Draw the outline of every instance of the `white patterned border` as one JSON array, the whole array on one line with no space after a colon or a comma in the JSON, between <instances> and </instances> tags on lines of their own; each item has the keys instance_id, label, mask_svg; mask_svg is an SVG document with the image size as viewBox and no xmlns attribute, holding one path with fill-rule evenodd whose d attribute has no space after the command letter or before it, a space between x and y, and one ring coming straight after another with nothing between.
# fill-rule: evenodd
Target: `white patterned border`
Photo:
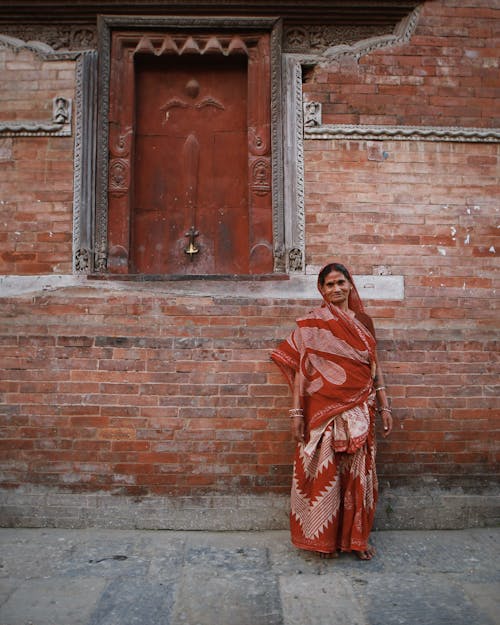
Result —
<instances>
[{"instance_id":1,"label":"white patterned border","mask_svg":"<svg viewBox=\"0 0 500 625\"><path fill-rule=\"evenodd\" d=\"M304 128L304 139L355 139L378 140L408 140L431 141L478 142L495 143L500 142L500 128L446 127L418 126L347 125L335 124Z\"/></svg>"}]
</instances>

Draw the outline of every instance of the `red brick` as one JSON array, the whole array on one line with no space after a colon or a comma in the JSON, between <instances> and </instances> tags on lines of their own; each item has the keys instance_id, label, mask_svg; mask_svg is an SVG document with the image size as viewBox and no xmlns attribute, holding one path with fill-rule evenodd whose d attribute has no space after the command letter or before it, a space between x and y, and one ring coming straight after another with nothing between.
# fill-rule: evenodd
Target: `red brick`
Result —
<instances>
[{"instance_id":1,"label":"red brick","mask_svg":"<svg viewBox=\"0 0 500 625\"><path fill-rule=\"evenodd\" d=\"M53 487L94 490L107 489L130 496L155 494L192 495L208 492L288 493L293 450L288 413L291 391L269 358L269 351L318 300L234 299L229 282L227 295L216 298L172 295L167 285L149 284L117 290L112 286L74 289L2 299L2 377L3 383L2 432L8 484L38 483ZM427 141L306 140L304 149L306 263L316 266L339 258L357 274L374 274L381 265L406 280L403 302L367 301L365 306L374 319L397 427L389 440L380 440L379 471L395 484L426 474L439 477L495 475L491 433L499 429L494 386L498 375L492 336L498 329L494 294L499 244L496 225L498 153L496 143ZM498 128L498 68L488 67L498 56L498 17L480 1L436 0L425 2L415 32L408 42L362 55L358 62L333 60L307 73L304 94L323 105L323 124L360 123ZM72 157L74 138L13 138L11 160L0 168L0 184L8 203L3 205L4 224L0 233L2 273L71 273ZM44 74L52 64L27 55L8 88L27 106L21 110L33 119L50 115L50 94L66 83L75 61L63 61L55 75ZM9 96L1 113L6 120L17 114L15 101ZM47 78L38 92L29 73ZM0 54L15 63L15 52L2 48Z\"/></svg>"}]
</instances>

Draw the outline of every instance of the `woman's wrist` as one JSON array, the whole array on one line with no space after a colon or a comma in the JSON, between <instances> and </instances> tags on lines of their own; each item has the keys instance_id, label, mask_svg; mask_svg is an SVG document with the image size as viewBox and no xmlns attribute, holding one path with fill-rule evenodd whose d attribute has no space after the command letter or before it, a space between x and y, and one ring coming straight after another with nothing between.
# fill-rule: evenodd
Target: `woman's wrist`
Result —
<instances>
[{"instance_id":1,"label":"woman's wrist","mask_svg":"<svg viewBox=\"0 0 500 625\"><path fill-rule=\"evenodd\" d=\"M289 414L290 418L303 418L303 409L299 407L300 408L293 408L289 410Z\"/></svg>"}]
</instances>

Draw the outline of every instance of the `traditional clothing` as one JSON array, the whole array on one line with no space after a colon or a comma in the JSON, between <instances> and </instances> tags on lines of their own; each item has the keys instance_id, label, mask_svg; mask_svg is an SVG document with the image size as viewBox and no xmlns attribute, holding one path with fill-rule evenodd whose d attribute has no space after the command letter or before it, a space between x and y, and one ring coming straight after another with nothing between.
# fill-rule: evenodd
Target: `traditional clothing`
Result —
<instances>
[{"instance_id":1,"label":"traditional clothing","mask_svg":"<svg viewBox=\"0 0 500 625\"><path fill-rule=\"evenodd\" d=\"M326 553L338 551L365 551L368 547L368 537L372 527L378 490L375 466L375 393L372 385L376 368L375 341L372 320L364 313L357 291L353 288L349 297L349 307L355 317L328 302L297 321L297 328L272 352L271 357L283 372L292 389L296 375L300 376L300 401L305 420L305 441L297 445L294 464L290 514L292 542L299 548Z\"/></svg>"}]
</instances>

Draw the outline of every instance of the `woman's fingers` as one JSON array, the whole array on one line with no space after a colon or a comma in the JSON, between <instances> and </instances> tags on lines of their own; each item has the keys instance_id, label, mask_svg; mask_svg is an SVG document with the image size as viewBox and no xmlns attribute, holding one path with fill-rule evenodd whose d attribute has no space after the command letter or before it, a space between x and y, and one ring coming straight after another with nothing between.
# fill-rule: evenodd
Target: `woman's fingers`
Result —
<instances>
[{"instance_id":1,"label":"woman's fingers","mask_svg":"<svg viewBox=\"0 0 500 625\"><path fill-rule=\"evenodd\" d=\"M292 431L295 442L302 442L304 439L304 423L303 418L295 417L292 421Z\"/></svg>"},{"instance_id":2,"label":"woman's fingers","mask_svg":"<svg viewBox=\"0 0 500 625\"><path fill-rule=\"evenodd\" d=\"M382 412L383 429L384 431L383 436L384 438L388 436L391 432L393 427L393 421L391 413L385 412L383 414Z\"/></svg>"}]
</instances>

